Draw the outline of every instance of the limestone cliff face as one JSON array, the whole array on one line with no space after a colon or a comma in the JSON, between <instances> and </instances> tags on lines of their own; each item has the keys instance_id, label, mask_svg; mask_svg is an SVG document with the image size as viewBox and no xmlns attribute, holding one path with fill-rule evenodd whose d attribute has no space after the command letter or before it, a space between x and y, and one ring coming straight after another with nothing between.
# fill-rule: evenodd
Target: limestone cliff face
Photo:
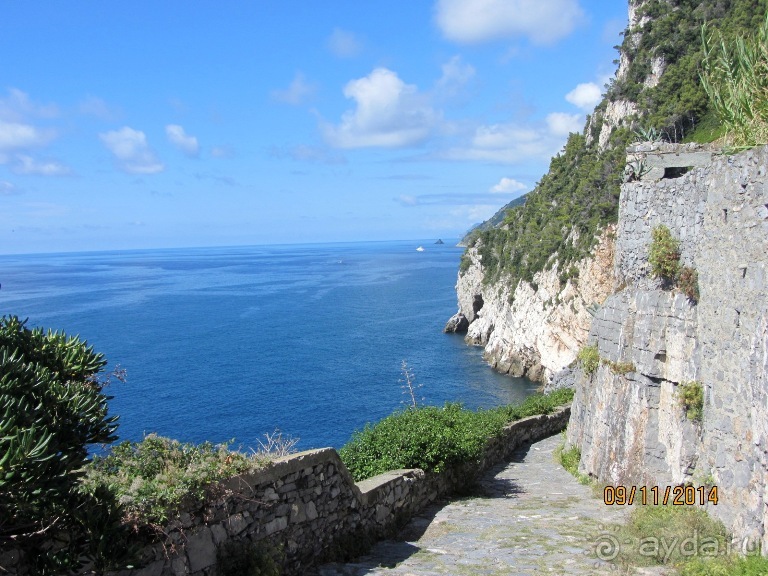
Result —
<instances>
[{"instance_id":1,"label":"limestone cliff face","mask_svg":"<svg viewBox=\"0 0 768 576\"><path fill-rule=\"evenodd\" d=\"M512 288L503 282L490 285L483 284L484 272L477 245L466 252L472 263L464 274L460 274L456 287L460 310L470 322L466 338L467 343L485 346L484 357L499 372L515 376L526 376L533 380L548 380L557 372L572 362L587 339L592 317L588 309L593 309L613 292L615 282L613 266L615 227L611 226L605 230L591 256L577 263L578 277L561 284L557 265L534 276L535 287L525 281Z\"/></svg>"},{"instance_id":2,"label":"limestone cliff face","mask_svg":"<svg viewBox=\"0 0 768 576\"><path fill-rule=\"evenodd\" d=\"M622 376L604 362L591 377L576 369L576 391L568 433L569 442L582 448L581 471L607 483L665 485L689 481L696 483L711 482L719 486L720 503L709 508L738 538L750 538L768 546L765 529L768 518L768 175L768 147L730 157L723 156L678 178L623 185L616 242L614 274L623 288L609 297L595 316L588 340L597 344L602 360L631 363L634 369ZM648 254L653 226L665 224L681 242L681 262L698 270L700 299L697 305L676 290L665 289L649 274ZM703 420L699 423L687 420L681 400L681 384L692 381L701 382L704 392Z\"/></svg>"}]
</instances>

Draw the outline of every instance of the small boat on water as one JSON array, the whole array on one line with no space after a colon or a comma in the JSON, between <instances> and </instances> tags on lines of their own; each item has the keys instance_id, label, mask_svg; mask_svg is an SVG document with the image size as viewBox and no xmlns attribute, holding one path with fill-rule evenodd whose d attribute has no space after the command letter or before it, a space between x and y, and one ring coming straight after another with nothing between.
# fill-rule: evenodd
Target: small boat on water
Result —
<instances>
[{"instance_id":1,"label":"small boat on water","mask_svg":"<svg viewBox=\"0 0 768 576\"><path fill-rule=\"evenodd\" d=\"M416 248L416 251L423 252L424 250L425 249L421 246L420 246Z\"/></svg>"}]
</instances>

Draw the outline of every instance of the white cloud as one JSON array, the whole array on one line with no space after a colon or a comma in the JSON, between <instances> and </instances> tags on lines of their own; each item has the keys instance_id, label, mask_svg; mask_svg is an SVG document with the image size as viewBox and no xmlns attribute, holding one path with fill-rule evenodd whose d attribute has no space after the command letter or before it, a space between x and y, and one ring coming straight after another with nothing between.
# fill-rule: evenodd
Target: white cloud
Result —
<instances>
[{"instance_id":1,"label":"white cloud","mask_svg":"<svg viewBox=\"0 0 768 576\"><path fill-rule=\"evenodd\" d=\"M476 130L468 146L453 148L442 153L442 157L449 160L469 160L511 164L516 164L534 160L545 160L551 157L560 147L562 143L554 142L546 130L512 124L481 125Z\"/></svg>"},{"instance_id":2,"label":"white cloud","mask_svg":"<svg viewBox=\"0 0 768 576\"><path fill-rule=\"evenodd\" d=\"M176 147L189 157L197 157L199 154L199 144L197 138L187 134L182 126L178 125L166 125L165 129L166 135L170 143Z\"/></svg>"},{"instance_id":3,"label":"white cloud","mask_svg":"<svg viewBox=\"0 0 768 576\"><path fill-rule=\"evenodd\" d=\"M15 193L16 189L15 185L10 182L6 181L0 181L0 195L10 195Z\"/></svg>"},{"instance_id":4,"label":"white cloud","mask_svg":"<svg viewBox=\"0 0 768 576\"><path fill-rule=\"evenodd\" d=\"M307 97L313 94L315 90L315 86L307 82L304 76L301 72L297 72L288 88L283 90L272 90L272 99L289 104L298 105L304 102Z\"/></svg>"},{"instance_id":5,"label":"white cloud","mask_svg":"<svg viewBox=\"0 0 768 576\"><path fill-rule=\"evenodd\" d=\"M226 145L221 146L216 146L211 149L211 156L218 158L230 158L234 157L235 153L233 147Z\"/></svg>"},{"instance_id":6,"label":"white cloud","mask_svg":"<svg viewBox=\"0 0 768 576\"><path fill-rule=\"evenodd\" d=\"M502 194L519 192L527 189L529 187L513 178L502 177L498 183L490 188L490 192Z\"/></svg>"},{"instance_id":7,"label":"white cloud","mask_svg":"<svg viewBox=\"0 0 768 576\"><path fill-rule=\"evenodd\" d=\"M591 82L589 83L580 83L564 97L567 101L586 111L592 110L600 101L602 97L602 93L601 88L595 83Z\"/></svg>"},{"instance_id":8,"label":"white cloud","mask_svg":"<svg viewBox=\"0 0 768 576\"><path fill-rule=\"evenodd\" d=\"M350 58L359 54L362 49L362 42L351 32L339 28L335 28L328 40L327 45L331 52L338 57L343 58Z\"/></svg>"},{"instance_id":9,"label":"white cloud","mask_svg":"<svg viewBox=\"0 0 768 576\"><path fill-rule=\"evenodd\" d=\"M438 0L435 6L435 17L438 26L447 39L461 43L478 43L501 38L522 36L527 37L536 44L550 44L568 35L584 19L584 14L577 0Z\"/></svg>"},{"instance_id":10,"label":"white cloud","mask_svg":"<svg viewBox=\"0 0 768 576\"><path fill-rule=\"evenodd\" d=\"M485 204L478 204L476 205L465 205L450 211L451 215L462 218L465 222L470 223L482 222L489 219L492 216L501 208L497 205Z\"/></svg>"},{"instance_id":11,"label":"white cloud","mask_svg":"<svg viewBox=\"0 0 768 576\"><path fill-rule=\"evenodd\" d=\"M399 195L396 199L401 205L406 206L417 206L418 202L417 198L411 195L407 195L403 194L404 195Z\"/></svg>"},{"instance_id":12,"label":"white cloud","mask_svg":"<svg viewBox=\"0 0 768 576\"><path fill-rule=\"evenodd\" d=\"M474 77L476 69L472 66L463 62L459 55L453 57L446 63L442 65L442 75L437 84L438 92L448 95L454 95L457 91Z\"/></svg>"},{"instance_id":13,"label":"white cloud","mask_svg":"<svg viewBox=\"0 0 768 576\"><path fill-rule=\"evenodd\" d=\"M417 144L427 138L433 131L440 119L440 115L431 108L425 95L419 93L416 86L406 84L392 71L385 68L376 68L368 76L348 82L343 92L346 97L354 100L356 105L355 109L343 113L340 125L323 124L324 135L331 145L342 148L376 147L403 147Z\"/></svg>"},{"instance_id":14,"label":"white cloud","mask_svg":"<svg viewBox=\"0 0 768 576\"><path fill-rule=\"evenodd\" d=\"M561 150L567 135L572 131L579 131L582 116L559 113L551 113L544 123L528 125L512 123L481 125L475 128L474 133L466 145L453 147L438 153L440 159L454 160L480 161L504 164L521 164L529 162L545 162Z\"/></svg>"},{"instance_id":15,"label":"white cloud","mask_svg":"<svg viewBox=\"0 0 768 576\"><path fill-rule=\"evenodd\" d=\"M43 146L47 144L55 137L55 133L51 130L43 130L29 124L17 122L7 122L0 120L0 151L9 151Z\"/></svg>"},{"instance_id":16,"label":"white cloud","mask_svg":"<svg viewBox=\"0 0 768 576\"><path fill-rule=\"evenodd\" d=\"M105 101L100 98L92 96L88 96L81 101L78 107L79 114L90 116L107 121L114 120L118 115L118 113L110 108Z\"/></svg>"},{"instance_id":17,"label":"white cloud","mask_svg":"<svg viewBox=\"0 0 768 576\"><path fill-rule=\"evenodd\" d=\"M49 118L53 118L59 115L58 107L54 105L41 105L33 103L25 92L14 88L8 89L8 97L0 99L0 119L17 122L28 117Z\"/></svg>"},{"instance_id":18,"label":"white cloud","mask_svg":"<svg viewBox=\"0 0 768 576\"><path fill-rule=\"evenodd\" d=\"M583 119L581 115L577 114L571 114L556 112L548 115L546 119L547 123L552 134L556 136L566 136L573 132L580 132L583 124Z\"/></svg>"},{"instance_id":19,"label":"white cloud","mask_svg":"<svg viewBox=\"0 0 768 576\"><path fill-rule=\"evenodd\" d=\"M161 172L164 168L163 164L156 159L153 152L149 147L144 133L128 127L124 127L120 129L100 134L99 136L102 142L112 153L118 161L120 168L128 173L141 174L149 174Z\"/></svg>"},{"instance_id":20,"label":"white cloud","mask_svg":"<svg viewBox=\"0 0 768 576\"><path fill-rule=\"evenodd\" d=\"M64 176L72 173L70 168L60 163L53 161L39 161L28 155L16 155L15 162L11 167L13 173L28 175L57 176Z\"/></svg>"}]
</instances>

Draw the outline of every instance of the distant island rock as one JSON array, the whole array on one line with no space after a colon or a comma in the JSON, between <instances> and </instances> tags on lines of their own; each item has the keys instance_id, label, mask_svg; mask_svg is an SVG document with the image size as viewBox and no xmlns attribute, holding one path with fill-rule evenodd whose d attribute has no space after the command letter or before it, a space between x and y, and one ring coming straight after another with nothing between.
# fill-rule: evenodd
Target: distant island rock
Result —
<instances>
[{"instance_id":1,"label":"distant island rock","mask_svg":"<svg viewBox=\"0 0 768 576\"><path fill-rule=\"evenodd\" d=\"M441 245L445 243L441 240L443 239L438 239L435 243L437 245Z\"/></svg>"}]
</instances>

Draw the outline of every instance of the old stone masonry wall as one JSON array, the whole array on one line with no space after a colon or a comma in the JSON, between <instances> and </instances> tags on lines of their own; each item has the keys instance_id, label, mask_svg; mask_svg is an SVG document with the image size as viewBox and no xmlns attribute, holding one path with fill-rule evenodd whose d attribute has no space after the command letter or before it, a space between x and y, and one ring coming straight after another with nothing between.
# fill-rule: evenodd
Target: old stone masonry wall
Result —
<instances>
[{"instance_id":1,"label":"old stone masonry wall","mask_svg":"<svg viewBox=\"0 0 768 576\"><path fill-rule=\"evenodd\" d=\"M768 146L732 156L716 156L711 163L677 178L625 184L622 188L614 270L619 290L608 298L596 315L588 339L597 345L603 362L592 377L578 371L572 416L568 432L569 442L582 447L581 471L613 484L715 483L721 500L709 509L738 537L762 541L763 549L767 549L768 493L768 218ZM653 227L664 223L681 243L681 263L698 271L700 298L697 305L675 289L663 288L659 280L651 277L648 255ZM692 381L701 382L705 394L702 422L687 420L680 396L680 385ZM624 370L616 370L618 361L624 363Z\"/></svg>"},{"instance_id":2,"label":"old stone masonry wall","mask_svg":"<svg viewBox=\"0 0 768 576\"><path fill-rule=\"evenodd\" d=\"M564 407L548 415L534 416L509 424L500 436L489 440L481 460L440 474L428 473L418 469L392 471L361 482L355 483L334 449L329 448L304 452L278 460L264 470L234 478L225 486L227 495L201 509L187 511L165 529L167 536L166 541L145 548L141 554L140 568L124 571L110 576L213 576L220 573L217 567L217 553L228 543L262 543L267 550L278 550L283 574L302 574L308 566L318 561L339 559L362 552L369 543L388 534L428 504L466 485L492 465L509 458L518 446L543 439L565 429L571 408ZM29 572L18 552L0 553L0 573L25 574ZM91 573L86 566L83 573Z\"/></svg>"}]
</instances>

